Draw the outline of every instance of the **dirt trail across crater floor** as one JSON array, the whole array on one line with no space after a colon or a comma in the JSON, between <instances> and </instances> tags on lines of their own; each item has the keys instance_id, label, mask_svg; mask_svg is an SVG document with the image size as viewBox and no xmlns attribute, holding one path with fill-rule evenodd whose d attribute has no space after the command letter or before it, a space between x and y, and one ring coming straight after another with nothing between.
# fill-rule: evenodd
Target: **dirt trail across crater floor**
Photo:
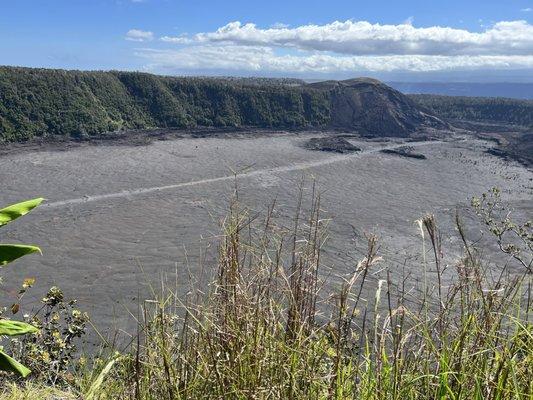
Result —
<instances>
[{"instance_id":1,"label":"dirt trail across crater floor","mask_svg":"<svg viewBox=\"0 0 533 400\"><path fill-rule=\"evenodd\" d=\"M43 204L42 208L54 208L69 205L80 204L105 200L128 197L143 194L177 189L194 186L234 180L242 178L249 178L278 173L298 171L345 161L354 158L358 158L373 154L383 150L391 150L400 148L405 146L405 143L400 143L376 148L369 149L356 154L342 155L332 156L328 158L316 161L305 162L284 166L256 170L252 170L248 172L238 172L232 175L228 175L214 178L204 179L161 186L139 188L112 193L96 195L87 195L83 197L65 200L55 201ZM442 141L425 141L421 142L410 142L409 147L417 147L442 144Z\"/></svg>"}]
</instances>

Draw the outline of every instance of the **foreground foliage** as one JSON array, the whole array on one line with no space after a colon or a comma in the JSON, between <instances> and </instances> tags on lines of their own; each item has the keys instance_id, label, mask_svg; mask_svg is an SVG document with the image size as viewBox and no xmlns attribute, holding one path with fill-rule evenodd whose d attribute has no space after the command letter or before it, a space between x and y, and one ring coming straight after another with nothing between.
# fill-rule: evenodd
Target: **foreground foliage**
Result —
<instances>
[{"instance_id":1,"label":"foreground foliage","mask_svg":"<svg viewBox=\"0 0 533 400\"><path fill-rule=\"evenodd\" d=\"M16 219L26 214L36 207L42 202L42 198L35 199L11 205L0 210L0 227L4 226ZM30 245L12 244L0 244L0 268L26 255L41 251L38 247ZM18 336L30 334L38 332L37 328L25 322L10 320L0 315L0 336ZM25 366L5 353L0 347L0 370L13 372L23 377L28 376L31 371ZM11 309L15 315L18 309L18 304L14 304Z\"/></svg>"},{"instance_id":2,"label":"foreground foliage","mask_svg":"<svg viewBox=\"0 0 533 400\"><path fill-rule=\"evenodd\" d=\"M421 264L424 280L420 287L408 278L393 280L394 269L387 259L381 259L378 238L369 234L364 253L349 274L340 278L340 287L323 280L321 253L326 237L327 221L320 216L320 197L314 198L308 215L298 210L292 226L277 225L274 205L261 221L234 202L224 223L217 266L211 284L191 279L187 293L182 295L174 284L163 282L161 289L142 305L138 334L128 352L97 359L86 369L78 369L75 382L63 384L65 398L74 394L86 399L453 399L532 399L533 326L530 320L531 250L533 235L530 222L514 223L495 190L473 202L474 209L495 236L504 258L493 264L482 258L481 251L468 240L461 219L457 216L456 225L464 253L452 264L447 260L435 218L429 215L418 221L423 247ZM9 384L4 390L5 396L18 394L23 388ZM27 391L46 390L30 381Z\"/></svg>"},{"instance_id":3,"label":"foreground foliage","mask_svg":"<svg viewBox=\"0 0 533 400\"><path fill-rule=\"evenodd\" d=\"M332 296L321 294L320 253L325 237L318 199L306 219L300 214L291 230L275 227L269 214L260 235L254 236L249 217L235 206L225 223L216 278L207 293L193 288L184 300L169 287L159 297L145 303L140 333L132 354L116 359L99 386L97 398L167 399L232 398L327 399L530 399L533 392L531 373L533 365L533 328L529 319L531 274L526 270L516 275L501 267L495 279L475 247L468 242L459 218L457 224L465 253L453 266L446 267L435 218L429 215L419 221L421 232L429 247L425 267L437 283L416 289L407 281L392 283L391 273L380 256L377 238L369 235L366 253ZM523 247L510 255L530 264L531 235L530 224L508 225L507 233L519 232ZM499 191L474 203L478 212L491 214L490 223L495 222ZM443 283L452 272L454 268L454 281ZM385 279L375 279L384 267ZM498 240L507 240L497 231Z\"/></svg>"},{"instance_id":4,"label":"foreground foliage","mask_svg":"<svg viewBox=\"0 0 533 400\"><path fill-rule=\"evenodd\" d=\"M74 393L49 386L40 385L32 382L29 382L22 386L14 383L9 383L0 388L0 398L12 400L79 400L79 396Z\"/></svg>"},{"instance_id":5,"label":"foreground foliage","mask_svg":"<svg viewBox=\"0 0 533 400\"><path fill-rule=\"evenodd\" d=\"M53 286L42 299L40 308L32 315L25 316L26 321L39 329L34 335L28 335L12 340L11 347L14 355L32 370L32 379L51 385L67 385L73 383L72 369L79 367L79 354L77 354L77 342L86 332L86 327L89 316L76 308L76 300L65 300L62 290Z\"/></svg>"}]
</instances>

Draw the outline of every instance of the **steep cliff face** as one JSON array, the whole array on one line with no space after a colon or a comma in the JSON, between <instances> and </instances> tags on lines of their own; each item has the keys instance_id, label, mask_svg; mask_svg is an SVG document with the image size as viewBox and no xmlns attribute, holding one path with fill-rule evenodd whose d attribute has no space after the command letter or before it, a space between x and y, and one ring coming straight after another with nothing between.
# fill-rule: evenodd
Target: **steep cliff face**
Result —
<instances>
[{"instance_id":1,"label":"steep cliff face","mask_svg":"<svg viewBox=\"0 0 533 400\"><path fill-rule=\"evenodd\" d=\"M0 67L0 142L29 140L35 137L91 137L108 132L155 128L187 129L199 126L276 128L289 129L337 128L374 136L408 136L429 127L445 128L446 124L399 92L376 80L364 78L341 81L329 81L312 84L279 80L252 80L167 77L135 72L96 72Z\"/></svg>"},{"instance_id":2,"label":"steep cliff face","mask_svg":"<svg viewBox=\"0 0 533 400\"><path fill-rule=\"evenodd\" d=\"M330 95L330 118L329 125L334 128L339 128L351 130L357 130L360 134L375 136L406 137L417 131L430 127L440 129L445 129L449 126L440 119L425 112L406 96L377 80L368 78L360 78L341 81L327 81L309 85L315 89L328 91Z\"/></svg>"}]
</instances>

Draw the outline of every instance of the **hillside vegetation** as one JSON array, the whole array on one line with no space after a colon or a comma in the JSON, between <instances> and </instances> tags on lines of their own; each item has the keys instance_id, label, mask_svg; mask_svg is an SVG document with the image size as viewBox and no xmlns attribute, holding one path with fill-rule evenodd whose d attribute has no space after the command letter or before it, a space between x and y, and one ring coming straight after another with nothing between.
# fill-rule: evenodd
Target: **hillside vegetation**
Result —
<instances>
[{"instance_id":1,"label":"hillside vegetation","mask_svg":"<svg viewBox=\"0 0 533 400\"><path fill-rule=\"evenodd\" d=\"M431 128L444 131L450 128L446 121L476 121L533 127L533 101L496 98L453 97L430 95L405 95L374 79L362 78L339 81L327 81L309 84L291 79L177 77L159 76L140 72L100 71L93 72L7 67L0 67L0 142L26 141L38 137L86 138L107 133L134 129L169 128L177 129L201 127L249 127L282 129L325 128L356 132L367 136L408 137Z\"/></svg>"},{"instance_id":2,"label":"hillside vegetation","mask_svg":"<svg viewBox=\"0 0 533 400\"><path fill-rule=\"evenodd\" d=\"M234 200L219 237L219 259L202 273L212 277L210 284L191 275L186 294L179 295L181 282L162 279L160 289L151 286L152 296L139 304L138 330L126 348L117 348L106 342L106 351L80 358L72 345L84 330L85 319L80 311L67 308L61 290L53 287L41 301L45 308L29 319L40 331L12 342L13 354L33 370L25 380L0 372L0 399L81 399L92 400L131 399L139 400L218 399L322 399L403 400L451 399L530 400L533 389L531 374L533 362L533 326L530 319L533 235L531 222L516 222L500 199L499 190L495 189L472 201L472 208L493 236L504 255L503 260L470 239L459 215L456 219L457 236L465 252L450 265L445 261L448 241L442 242L436 219L430 214L417 221L421 236L424 279L416 280L410 274L393 281L392 274L398 266L394 260L381 257L379 239L371 233L358 261L350 257L340 265L352 265L349 271L323 265L322 249L328 235L328 219L323 218L320 197L311 197L311 207L296 211L292 224L279 224L274 204L262 218ZM324 278L338 283L327 290ZM411 257L406 263L417 262Z\"/></svg>"},{"instance_id":3,"label":"hillside vegetation","mask_svg":"<svg viewBox=\"0 0 533 400\"><path fill-rule=\"evenodd\" d=\"M284 127L323 126L329 119L329 108L327 94L320 91L280 84L250 84L246 81L199 78L173 78L142 73L120 72L86 72L3 67L0 70L0 138L4 141L17 141L30 139L37 136L59 135L77 137L124 129L158 128L186 128L198 126L243 126Z\"/></svg>"},{"instance_id":4,"label":"hillside vegetation","mask_svg":"<svg viewBox=\"0 0 533 400\"><path fill-rule=\"evenodd\" d=\"M526 127L533 127L533 100L523 100L506 98L484 97L470 97L448 96L424 94L418 94L414 95L408 95L415 103L441 118L448 119L488 122L519 125Z\"/></svg>"},{"instance_id":5,"label":"hillside vegetation","mask_svg":"<svg viewBox=\"0 0 533 400\"><path fill-rule=\"evenodd\" d=\"M381 136L408 136L421 128L429 126L439 128L447 126L438 119L422 112L414 102L404 95L378 81L367 79L357 79L308 84L296 80L205 78L183 78L159 76L135 72L90 72L4 67L0 67L0 141L25 141L34 137L61 136L78 138L121 130L155 128L231 127L290 128L327 127L356 131L366 135Z\"/></svg>"}]
</instances>

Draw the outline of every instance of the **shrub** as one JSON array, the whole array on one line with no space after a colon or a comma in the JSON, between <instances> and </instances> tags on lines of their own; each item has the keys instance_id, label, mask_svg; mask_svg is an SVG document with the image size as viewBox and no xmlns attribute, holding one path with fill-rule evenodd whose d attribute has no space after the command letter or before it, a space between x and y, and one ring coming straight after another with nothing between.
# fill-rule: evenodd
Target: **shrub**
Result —
<instances>
[{"instance_id":1,"label":"shrub","mask_svg":"<svg viewBox=\"0 0 533 400\"><path fill-rule=\"evenodd\" d=\"M13 352L18 358L32 369L33 373L32 378L40 382L55 385L67 383L73 379L68 371L76 367L78 360L76 341L86 333L86 326L88 319L87 314L80 311L76 308L76 300L65 300L62 291L56 287L52 287L41 301L42 306L34 316L26 316L27 321L39 329L37 333L13 340L12 344Z\"/></svg>"}]
</instances>

